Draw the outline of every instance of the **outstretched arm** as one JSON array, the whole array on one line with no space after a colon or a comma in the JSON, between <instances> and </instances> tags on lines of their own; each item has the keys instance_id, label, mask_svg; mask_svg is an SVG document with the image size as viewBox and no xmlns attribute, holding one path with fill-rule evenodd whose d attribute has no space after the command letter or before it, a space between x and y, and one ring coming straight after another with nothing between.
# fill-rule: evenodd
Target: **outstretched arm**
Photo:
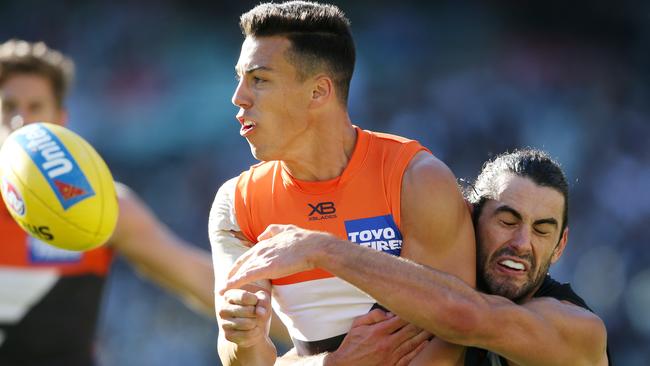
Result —
<instances>
[{"instance_id":1,"label":"outstretched arm","mask_svg":"<svg viewBox=\"0 0 650 366\"><path fill-rule=\"evenodd\" d=\"M213 314L214 305L212 267L209 253L186 242L175 235L172 231L159 221L147 206L138 198L136 194L123 184L116 183L116 187L119 204L119 213L117 225L114 233L109 242L120 254L124 255L137 270L152 279L157 283L179 295L189 304L199 309L206 314Z\"/></svg>"}]
</instances>

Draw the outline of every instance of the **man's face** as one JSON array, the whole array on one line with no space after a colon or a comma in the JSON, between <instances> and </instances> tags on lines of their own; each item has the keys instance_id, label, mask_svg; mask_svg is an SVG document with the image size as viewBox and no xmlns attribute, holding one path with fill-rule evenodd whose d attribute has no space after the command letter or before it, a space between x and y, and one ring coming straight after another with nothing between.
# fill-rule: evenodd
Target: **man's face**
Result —
<instances>
[{"instance_id":1,"label":"man's face","mask_svg":"<svg viewBox=\"0 0 650 366\"><path fill-rule=\"evenodd\" d=\"M295 156L300 153L302 136L310 124L306 115L310 101L311 91L308 81L301 81L295 68L286 58L286 52L290 46L290 41L283 37L247 37L243 43L236 70L239 81L231 102L240 108L237 118L242 125L240 133L249 143L253 155L259 160L265 161L274 160L284 160L289 156Z\"/></svg>"},{"instance_id":2,"label":"man's face","mask_svg":"<svg viewBox=\"0 0 650 366\"><path fill-rule=\"evenodd\" d=\"M505 173L499 179L497 197L493 200L488 200L484 205L477 224L479 279L489 293L506 297L514 301L520 301L532 295L544 278L550 265L559 259L567 239L567 231L560 233L564 206L564 198L561 193L554 189L537 185L532 180Z\"/></svg>"},{"instance_id":3,"label":"man's face","mask_svg":"<svg viewBox=\"0 0 650 366\"><path fill-rule=\"evenodd\" d=\"M15 74L7 79L0 87L0 97L2 124L0 130L0 143L13 130L25 124L37 122L48 122L61 125L65 124L65 112L57 105L53 90L51 85L47 78L36 74Z\"/></svg>"}]
</instances>

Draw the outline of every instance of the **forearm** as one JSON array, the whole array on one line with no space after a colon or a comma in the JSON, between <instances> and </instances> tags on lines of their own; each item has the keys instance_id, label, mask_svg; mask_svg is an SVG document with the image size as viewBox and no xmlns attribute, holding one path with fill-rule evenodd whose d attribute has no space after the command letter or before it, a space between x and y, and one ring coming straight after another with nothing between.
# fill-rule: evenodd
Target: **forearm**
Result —
<instances>
[{"instance_id":1,"label":"forearm","mask_svg":"<svg viewBox=\"0 0 650 366\"><path fill-rule=\"evenodd\" d=\"M172 243L169 236L159 238L155 249L142 245L115 245L119 252L129 260L138 271L158 284L168 289L179 296L191 306L212 317L214 313L214 279L211 259L208 253L178 240Z\"/></svg>"},{"instance_id":2,"label":"forearm","mask_svg":"<svg viewBox=\"0 0 650 366\"><path fill-rule=\"evenodd\" d=\"M266 338L265 342L261 342L249 347L241 347L234 343L230 342L219 335L218 344L218 351L221 361L224 366L259 366L274 365L277 356L275 347L268 337Z\"/></svg>"},{"instance_id":3,"label":"forearm","mask_svg":"<svg viewBox=\"0 0 650 366\"><path fill-rule=\"evenodd\" d=\"M485 302L479 293L456 277L401 258L395 257L328 236L323 236L323 243L314 246L317 250L313 260L315 266L326 270L354 285L371 296L396 314L408 321L429 331L439 337L453 343L463 343L466 330L473 328L478 322L478 310Z\"/></svg>"}]
</instances>

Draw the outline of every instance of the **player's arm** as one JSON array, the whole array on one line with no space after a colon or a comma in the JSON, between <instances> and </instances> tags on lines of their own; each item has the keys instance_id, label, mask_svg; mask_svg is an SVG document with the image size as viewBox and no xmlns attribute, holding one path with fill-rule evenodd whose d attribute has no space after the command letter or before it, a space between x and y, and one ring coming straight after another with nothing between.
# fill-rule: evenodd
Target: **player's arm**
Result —
<instances>
[{"instance_id":1,"label":"player's arm","mask_svg":"<svg viewBox=\"0 0 650 366\"><path fill-rule=\"evenodd\" d=\"M473 331L459 337L455 341L465 344L471 344L498 354L518 365L607 365L606 344L606 329L601 319L591 312L568 302L563 302L549 297L535 298L520 306L501 296L481 295L482 299L474 304L473 316L479 319Z\"/></svg>"},{"instance_id":2,"label":"player's arm","mask_svg":"<svg viewBox=\"0 0 650 366\"><path fill-rule=\"evenodd\" d=\"M355 319L350 330L336 351L312 356L299 356L294 348L276 361L276 366L294 365L311 366L321 365L326 366L345 366L349 365L362 366L389 365L404 366L409 365L411 361L425 346L431 334L403 320L391 313L386 312L380 309L375 309Z\"/></svg>"},{"instance_id":3,"label":"player's arm","mask_svg":"<svg viewBox=\"0 0 650 366\"><path fill-rule=\"evenodd\" d=\"M425 329L448 342L488 349L522 365L605 365L607 361L605 352L606 332L603 323L597 316L583 309L551 299L535 299L523 305L518 305L502 297L482 294L457 277L405 259L392 256L360 246L352 246L347 242L327 233L308 231L289 225L269 227L263 236L266 240L257 244L253 251L242 256L231 269L227 289L260 278L276 278L315 268L322 268L356 286L402 318Z\"/></svg>"},{"instance_id":4,"label":"player's arm","mask_svg":"<svg viewBox=\"0 0 650 366\"><path fill-rule=\"evenodd\" d=\"M269 336L272 309L270 305L271 287L269 280L260 280L228 291L221 295L215 291L215 308L220 329L218 337L218 352L223 365L272 365L276 358L276 349ZM240 231L234 212L234 196L236 177L222 185L217 194L210 213L208 228L212 251L215 285L215 290L221 289L226 279L230 267L241 255L249 250L251 244Z\"/></svg>"},{"instance_id":5,"label":"player's arm","mask_svg":"<svg viewBox=\"0 0 650 366\"><path fill-rule=\"evenodd\" d=\"M454 176L447 166L429 153L421 152L413 158L404 174L401 193L401 219L404 238L402 253L403 257L456 276L461 279L470 286L475 287L476 268L475 261L475 237L470 215ZM443 357L447 360L444 364L453 364L462 358L464 347L448 344L436 337L428 347L428 353L440 359ZM436 364L443 364L441 360Z\"/></svg>"},{"instance_id":6,"label":"player's arm","mask_svg":"<svg viewBox=\"0 0 650 366\"><path fill-rule=\"evenodd\" d=\"M194 246L182 240L156 218L149 208L138 198L136 194L123 184L116 183L116 188L119 205L119 214L116 229L109 242L120 254L124 255L137 270L164 287L171 290L192 306L199 309L206 314L212 314L214 309L212 266L209 253Z\"/></svg>"}]
</instances>

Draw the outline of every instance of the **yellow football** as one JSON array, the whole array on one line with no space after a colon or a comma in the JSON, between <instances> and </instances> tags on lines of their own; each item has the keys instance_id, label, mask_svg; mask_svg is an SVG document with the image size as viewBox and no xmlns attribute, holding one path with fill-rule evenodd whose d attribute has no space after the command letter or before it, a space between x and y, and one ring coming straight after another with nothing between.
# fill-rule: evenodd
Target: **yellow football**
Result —
<instances>
[{"instance_id":1,"label":"yellow football","mask_svg":"<svg viewBox=\"0 0 650 366\"><path fill-rule=\"evenodd\" d=\"M82 251L102 245L111 237L117 221L118 207L113 178L106 164L92 146L77 134L63 127L47 123L33 123L25 126L13 132L4 142L0 151L0 183L3 200L12 216L23 229L37 239L63 249Z\"/></svg>"}]
</instances>

